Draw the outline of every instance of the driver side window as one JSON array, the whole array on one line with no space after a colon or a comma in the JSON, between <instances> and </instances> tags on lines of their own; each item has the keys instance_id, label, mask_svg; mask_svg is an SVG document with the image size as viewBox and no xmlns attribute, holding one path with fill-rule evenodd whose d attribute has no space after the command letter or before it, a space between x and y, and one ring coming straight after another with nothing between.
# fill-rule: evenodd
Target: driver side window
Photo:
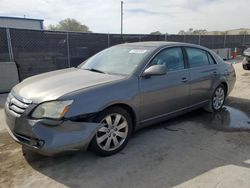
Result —
<instances>
[{"instance_id":1,"label":"driver side window","mask_svg":"<svg viewBox=\"0 0 250 188\"><path fill-rule=\"evenodd\" d=\"M182 50L180 47L176 47L172 48L169 48L162 51L154 57L155 58L151 61L150 66L155 65L165 65L167 71L172 71L177 70L184 69L184 60Z\"/></svg>"}]
</instances>

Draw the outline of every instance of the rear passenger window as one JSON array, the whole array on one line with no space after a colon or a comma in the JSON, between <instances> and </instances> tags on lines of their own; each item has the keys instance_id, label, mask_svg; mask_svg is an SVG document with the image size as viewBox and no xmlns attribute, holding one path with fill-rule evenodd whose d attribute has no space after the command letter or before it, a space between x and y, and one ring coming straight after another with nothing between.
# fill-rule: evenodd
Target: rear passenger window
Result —
<instances>
[{"instance_id":1,"label":"rear passenger window","mask_svg":"<svg viewBox=\"0 0 250 188\"><path fill-rule=\"evenodd\" d=\"M216 64L215 60L214 59L211 55L212 54L208 53L208 57L210 64Z\"/></svg>"},{"instance_id":2,"label":"rear passenger window","mask_svg":"<svg viewBox=\"0 0 250 188\"><path fill-rule=\"evenodd\" d=\"M203 50L195 48L186 48L187 55L188 57L189 67L191 68L198 67L202 66L209 65L209 61L208 59L207 52Z\"/></svg>"},{"instance_id":3,"label":"rear passenger window","mask_svg":"<svg viewBox=\"0 0 250 188\"><path fill-rule=\"evenodd\" d=\"M165 49L155 56L150 65L164 65L166 66L166 70L169 71L184 69L184 60L182 50L180 47L175 47L173 48Z\"/></svg>"}]
</instances>

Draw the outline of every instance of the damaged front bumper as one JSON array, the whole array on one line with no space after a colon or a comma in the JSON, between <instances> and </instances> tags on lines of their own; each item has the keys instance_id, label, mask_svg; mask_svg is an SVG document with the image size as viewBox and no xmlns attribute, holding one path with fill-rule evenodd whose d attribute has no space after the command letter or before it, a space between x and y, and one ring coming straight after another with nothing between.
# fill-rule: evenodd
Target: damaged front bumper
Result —
<instances>
[{"instance_id":1,"label":"damaged front bumper","mask_svg":"<svg viewBox=\"0 0 250 188\"><path fill-rule=\"evenodd\" d=\"M67 151L78 150L87 148L91 140L94 136L97 130L101 127L101 123L83 122L73 122L69 120L57 122L60 123L56 125L50 124L43 120L37 120L29 119L24 114L20 117L16 117L11 113L6 104L5 109L5 118L8 132L14 140L32 150L43 155L48 155L48 156Z\"/></svg>"}]
</instances>

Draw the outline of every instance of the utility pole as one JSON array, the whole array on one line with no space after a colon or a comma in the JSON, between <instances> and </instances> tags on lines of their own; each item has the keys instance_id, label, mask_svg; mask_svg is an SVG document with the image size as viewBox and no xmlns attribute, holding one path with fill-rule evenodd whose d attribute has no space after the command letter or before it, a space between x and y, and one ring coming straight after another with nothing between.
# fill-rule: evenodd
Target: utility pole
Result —
<instances>
[{"instance_id":1,"label":"utility pole","mask_svg":"<svg viewBox=\"0 0 250 188\"><path fill-rule=\"evenodd\" d=\"M121 38L123 35L123 1L121 1Z\"/></svg>"}]
</instances>

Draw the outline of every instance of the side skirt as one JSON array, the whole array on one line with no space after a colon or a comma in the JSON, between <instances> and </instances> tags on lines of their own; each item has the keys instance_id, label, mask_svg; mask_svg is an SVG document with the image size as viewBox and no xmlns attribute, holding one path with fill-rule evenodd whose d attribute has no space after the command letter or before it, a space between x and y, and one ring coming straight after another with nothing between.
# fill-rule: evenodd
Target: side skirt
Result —
<instances>
[{"instance_id":1,"label":"side skirt","mask_svg":"<svg viewBox=\"0 0 250 188\"><path fill-rule=\"evenodd\" d=\"M186 113L194 110L197 109L201 108L205 106L209 103L209 100L207 100L202 102L201 102L197 104L184 108L171 112L165 114L159 115L149 119L143 120L137 125L135 130L138 130L145 127L170 119Z\"/></svg>"}]
</instances>

